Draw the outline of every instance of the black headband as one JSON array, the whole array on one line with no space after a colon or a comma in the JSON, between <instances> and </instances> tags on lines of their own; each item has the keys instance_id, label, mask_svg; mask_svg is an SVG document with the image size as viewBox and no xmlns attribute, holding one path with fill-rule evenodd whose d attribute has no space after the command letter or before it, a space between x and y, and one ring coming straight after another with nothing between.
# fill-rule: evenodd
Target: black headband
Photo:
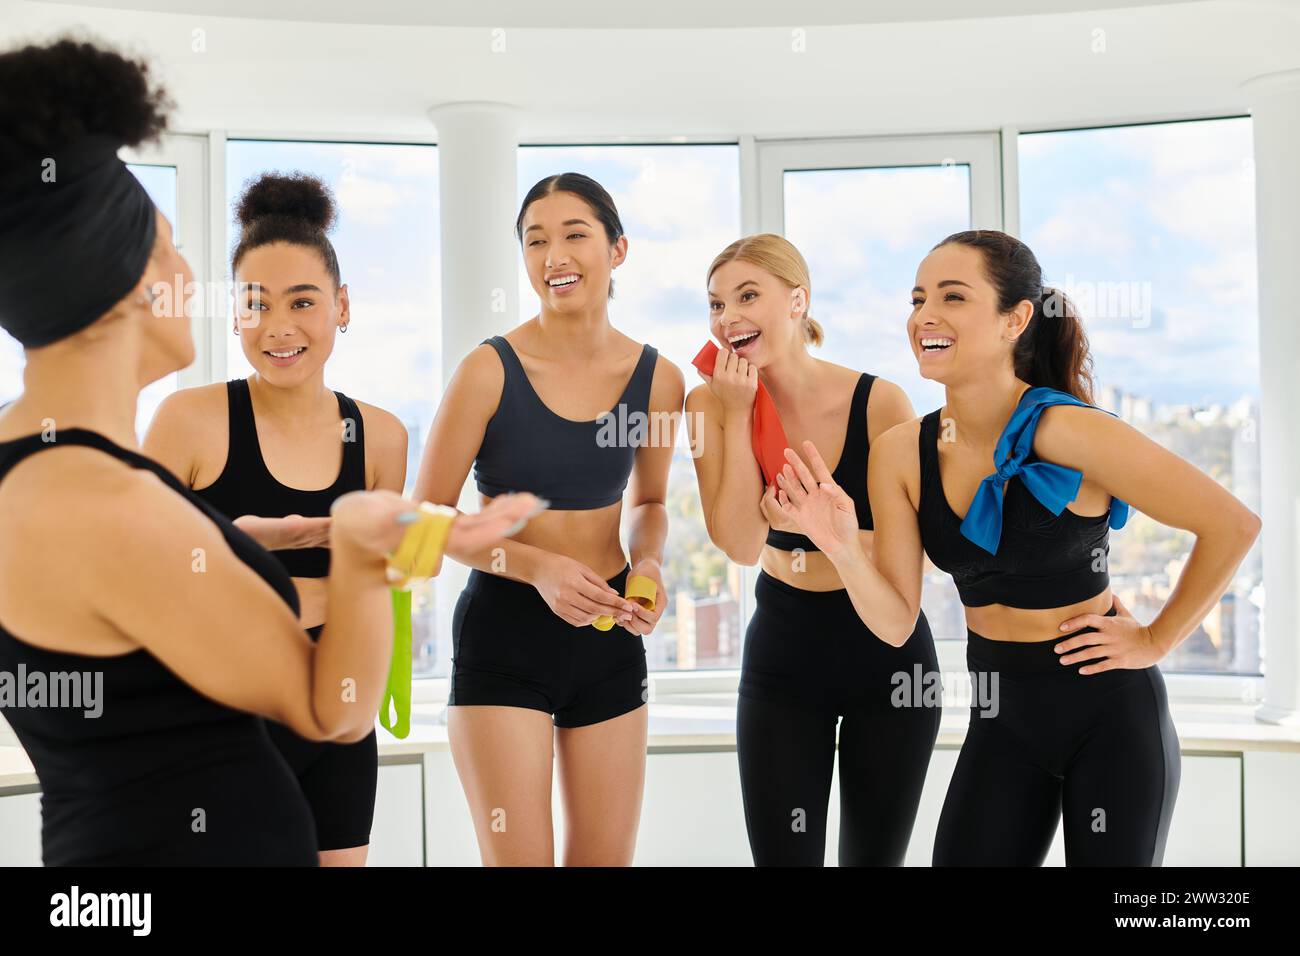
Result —
<instances>
[{"instance_id":1,"label":"black headband","mask_svg":"<svg viewBox=\"0 0 1300 956\"><path fill-rule=\"evenodd\" d=\"M119 143L106 136L90 136L53 151L49 157L34 156L0 182L0 325L24 346L33 349L60 340L94 323L140 281L152 250L156 233L155 208L145 189L116 154Z\"/></svg>"}]
</instances>

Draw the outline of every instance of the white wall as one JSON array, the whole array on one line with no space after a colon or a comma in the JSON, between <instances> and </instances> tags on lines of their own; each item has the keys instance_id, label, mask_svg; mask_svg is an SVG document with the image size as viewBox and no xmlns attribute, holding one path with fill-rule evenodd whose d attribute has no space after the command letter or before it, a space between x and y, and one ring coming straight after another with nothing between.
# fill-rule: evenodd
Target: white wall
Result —
<instances>
[{"instance_id":1,"label":"white wall","mask_svg":"<svg viewBox=\"0 0 1300 956\"><path fill-rule=\"evenodd\" d=\"M788 25L705 29L532 29L513 26L537 5L497 3L503 26L444 27L300 22L130 10L25 0L10 4L0 24L0 41L38 38L76 26L154 58L179 107L175 125L178 130L433 139L426 111L437 103L471 100L507 101L524 108L523 142L557 138L794 136L1038 127L1241 113L1248 105L1238 85L1250 76L1300 66L1300 5L1279 0L1220 0L1133 7L1127 0L1107 0L1094 5L1130 8L1051 15L840 25L788 22L802 12L781 4L765 20ZM929 13L952 10L1060 9L1072 2L927 4ZM258 0L266 16L309 5ZM365 4L365 14L381 17L392 3ZM193 9L230 9L226 4L191 2Z\"/></svg>"},{"instance_id":2,"label":"white wall","mask_svg":"<svg viewBox=\"0 0 1300 956\"><path fill-rule=\"evenodd\" d=\"M1181 785L1167 843L1165 866L1300 866L1300 820L1295 811L1295 794L1300 791L1300 752L1250 752L1243 754L1183 754ZM653 753L648 759L646 789L635 864L639 866L748 866L752 863L746 838L735 751ZM423 762L381 765L370 865L374 866L445 866L478 866L479 856L465 800L448 751L425 753ZM39 866L39 795L32 793L0 797L0 866ZM906 861L907 866L928 866L937 822L958 750L941 747L934 752ZM835 834L838 827L838 773L831 786L826 865L836 864ZM1046 865L1064 865L1063 841L1059 828ZM558 821L556 846L562 845L562 821Z\"/></svg>"}]
</instances>

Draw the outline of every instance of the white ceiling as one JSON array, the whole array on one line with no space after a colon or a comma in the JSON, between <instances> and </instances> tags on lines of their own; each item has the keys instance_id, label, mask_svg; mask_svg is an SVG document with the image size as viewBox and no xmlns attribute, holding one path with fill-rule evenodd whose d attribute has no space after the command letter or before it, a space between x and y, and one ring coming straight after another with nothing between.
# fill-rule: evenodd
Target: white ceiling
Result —
<instances>
[{"instance_id":1,"label":"white ceiling","mask_svg":"<svg viewBox=\"0 0 1300 956\"><path fill-rule=\"evenodd\" d=\"M616 3L609 0L566 0L550 4L515 0L474 0L468 3L424 0L313 0L133 0L129 2L82 0L81 6L171 13L309 22L452 27L607 28L676 28L752 26L810 26L922 21L1045 14L1185 3L1189 0L933 0L801 0L797 9L787 0L657 0L653 3ZM52 4L76 5L66 0L37 0Z\"/></svg>"},{"instance_id":2,"label":"white ceiling","mask_svg":"<svg viewBox=\"0 0 1300 956\"><path fill-rule=\"evenodd\" d=\"M166 7L166 14L120 4L2 0L0 41L5 46L74 29L151 58L179 105L174 127L188 130L226 129L235 133L432 140L428 108L443 102L492 99L523 107L525 141L791 136L974 130L1010 125L1033 128L1241 113L1250 105L1239 84L1253 75L1300 67L1300 0L1211 0L1140 5L1109 0L1104 11L1078 0L890 0L873 4L806 0L797 9L789 4L656 0L651 10L628 12L629 4L568 0L555 4L486 2L422 4L400 1L291 3L284 0L176 0L128 5ZM543 14L567 17L582 27L529 27ZM395 25L348 22L359 10ZM729 25L680 29L691 22L714 23L723 10ZM205 15L206 8L249 13L244 17ZM872 22L818 26L851 16ZM1026 8L1066 12L1010 16ZM801 23L780 25L794 8ZM453 26L424 25L434 14Z\"/></svg>"}]
</instances>

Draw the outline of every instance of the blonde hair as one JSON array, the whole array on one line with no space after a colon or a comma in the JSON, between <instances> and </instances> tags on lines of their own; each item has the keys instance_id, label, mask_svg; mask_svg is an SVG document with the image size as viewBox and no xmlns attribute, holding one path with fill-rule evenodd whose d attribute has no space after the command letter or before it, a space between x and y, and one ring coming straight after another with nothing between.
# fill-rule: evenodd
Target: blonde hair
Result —
<instances>
[{"instance_id":1,"label":"blonde hair","mask_svg":"<svg viewBox=\"0 0 1300 956\"><path fill-rule=\"evenodd\" d=\"M730 244L713 260L706 277L706 285L718 268L731 261L744 261L756 266L793 288L801 285L807 292L808 304L801 319L805 342L819 347L824 341L823 328L809 313L811 302L811 283L807 263L796 247L781 235L764 233L741 238Z\"/></svg>"}]
</instances>

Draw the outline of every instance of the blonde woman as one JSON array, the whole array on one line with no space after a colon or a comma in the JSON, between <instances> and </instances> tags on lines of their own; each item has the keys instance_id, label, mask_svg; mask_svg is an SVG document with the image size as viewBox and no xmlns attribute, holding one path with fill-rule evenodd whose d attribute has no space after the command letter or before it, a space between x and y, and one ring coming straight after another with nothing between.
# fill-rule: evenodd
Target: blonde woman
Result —
<instances>
[{"instance_id":1,"label":"blonde woman","mask_svg":"<svg viewBox=\"0 0 1300 956\"><path fill-rule=\"evenodd\" d=\"M861 621L832 562L789 520L775 517L775 488L766 486L751 447L752 410L760 381L774 400L790 444L808 439L831 452L836 480L853 499L862 549L870 554L874 528L867 492L867 461L877 437L914 414L906 395L893 383L812 356L808 346L822 344L823 330L810 316L811 282L804 258L790 242L772 233L736 240L716 257L707 273L710 331L723 347L713 373L686 398L687 421L695 430L697 478L711 540L737 563L761 563L743 654L737 718L737 746L747 827L755 865L820 865L824 859L828 799L838 741L841 807L839 858L840 865L902 865L940 719L939 700L920 702L911 689L923 673L938 671L933 642L924 613L904 646L893 647L878 639Z\"/></svg>"}]
</instances>

